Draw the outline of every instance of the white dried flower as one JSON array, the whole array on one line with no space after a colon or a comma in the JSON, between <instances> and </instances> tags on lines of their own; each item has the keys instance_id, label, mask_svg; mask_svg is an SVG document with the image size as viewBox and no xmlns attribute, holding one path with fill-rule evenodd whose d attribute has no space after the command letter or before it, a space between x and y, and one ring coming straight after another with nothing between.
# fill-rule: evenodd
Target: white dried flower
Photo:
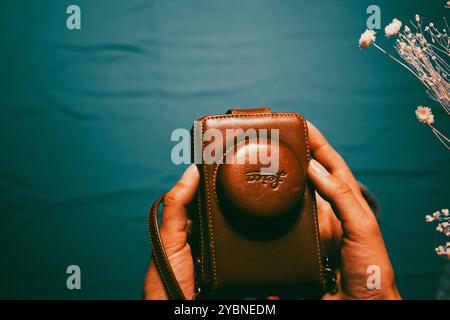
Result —
<instances>
[{"instance_id":1,"label":"white dried flower","mask_svg":"<svg viewBox=\"0 0 450 320\"><path fill-rule=\"evenodd\" d=\"M437 254L441 256L445 256L450 259L450 248L446 248L443 246L439 246L435 249Z\"/></svg>"},{"instance_id":2,"label":"white dried flower","mask_svg":"<svg viewBox=\"0 0 450 320\"><path fill-rule=\"evenodd\" d=\"M430 28L433 28L434 27L434 23L432 22L430 22L429 25Z\"/></svg>"},{"instance_id":3,"label":"white dried flower","mask_svg":"<svg viewBox=\"0 0 450 320\"><path fill-rule=\"evenodd\" d=\"M391 23L386 26L385 29L385 33L387 37L390 37L395 35L398 34L401 28L402 24L402 22L396 18L394 18Z\"/></svg>"},{"instance_id":4,"label":"white dried flower","mask_svg":"<svg viewBox=\"0 0 450 320\"><path fill-rule=\"evenodd\" d=\"M431 222L435 221L438 222L436 229L438 232L442 232L446 236L450 236L450 218L448 209L442 209L439 211L435 211L433 214L424 216L427 222ZM435 250L438 255L450 259L450 242L447 241L444 245L437 246Z\"/></svg>"},{"instance_id":5,"label":"white dried flower","mask_svg":"<svg viewBox=\"0 0 450 320\"><path fill-rule=\"evenodd\" d=\"M430 215L426 215L424 219L428 222L432 222L434 221L438 222L436 229L437 231L442 233L446 236L450 236L450 218L448 209L441 209L440 211L436 211ZM435 248L436 253L440 256L450 259L450 242L446 241L445 245L441 245Z\"/></svg>"},{"instance_id":6,"label":"white dried flower","mask_svg":"<svg viewBox=\"0 0 450 320\"><path fill-rule=\"evenodd\" d=\"M443 247L443 246L439 246L435 249L437 254L440 255L444 255L448 252L446 252L446 248Z\"/></svg>"},{"instance_id":7,"label":"white dried flower","mask_svg":"<svg viewBox=\"0 0 450 320\"><path fill-rule=\"evenodd\" d=\"M359 41L359 46L362 48L366 48L370 46L376 39L375 34L377 33L373 30L368 29L363 33L362 33L360 38Z\"/></svg>"},{"instance_id":8,"label":"white dried flower","mask_svg":"<svg viewBox=\"0 0 450 320\"><path fill-rule=\"evenodd\" d=\"M415 18L416 22L420 22L420 17L417 13L415 16Z\"/></svg>"},{"instance_id":9,"label":"white dried flower","mask_svg":"<svg viewBox=\"0 0 450 320\"><path fill-rule=\"evenodd\" d=\"M410 32L410 28L406 25L405 25L404 30L407 34L408 33Z\"/></svg>"},{"instance_id":10,"label":"white dried flower","mask_svg":"<svg viewBox=\"0 0 450 320\"><path fill-rule=\"evenodd\" d=\"M418 120L422 123L425 123L430 125L434 123L434 116L431 110L431 108L423 106L418 106L415 112L416 115Z\"/></svg>"},{"instance_id":11,"label":"white dried flower","mask_svg":"<svg viewBox=\"0 0 450 320\"><path fill-rule=\"evenodd\" d=\"M438 220L440 217L440 212L439 211L435 211L432 215L435 220Z\"/></svg>"}]
</instances>

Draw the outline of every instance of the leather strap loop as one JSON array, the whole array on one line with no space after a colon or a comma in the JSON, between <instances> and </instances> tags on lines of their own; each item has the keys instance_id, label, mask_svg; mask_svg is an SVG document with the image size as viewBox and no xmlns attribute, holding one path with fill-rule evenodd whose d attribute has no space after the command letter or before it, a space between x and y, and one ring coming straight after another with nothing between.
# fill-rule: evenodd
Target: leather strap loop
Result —
<instances>
[{"instance_id":1,"label":"leather strap loop","mask_svg":"<svg viewBox=\"0 0 450 320\"><path fill-rule=\"evenodd\" d=\"M264 113L270 113L272 112L270 108L268 107L263 107L261 108L242 109L240 109L232 108L227 111L227 114L247 114Z\"/></svg>"},{"instance_id":2,"label":"leather strap loop","mask_svg":"<svg viewBox=\"0 0 450 320\"><path fill-rule=\"evenodd\" d=\"M160 234L158 224L158 210L160 205L163 201L165 194L164 194L155 201L148 212L148 226L151 244L153 249L152 252L155 264L162 280L168 296L170 300L187 300L179 284L173 271L166 253Z\"/></svg>"}]
</instances>

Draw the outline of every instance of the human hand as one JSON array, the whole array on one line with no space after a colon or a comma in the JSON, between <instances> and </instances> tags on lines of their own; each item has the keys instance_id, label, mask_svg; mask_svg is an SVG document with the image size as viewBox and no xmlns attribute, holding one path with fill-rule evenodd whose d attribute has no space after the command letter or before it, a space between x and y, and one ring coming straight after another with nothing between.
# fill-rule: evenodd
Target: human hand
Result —
<instances>
[{"instance_id":1,"label":"human hand","mask_svg":"<svg viewBox=\"0 0 450 320\"><path fill-rule=\"evenodd\" d=\"M395 284L392 268L375 218L363 196L351 172L340 155L331 147L319 131L312 124L308 123L312 150L314 157L324 165L328 170L313 160L308 170L308 176L316 186L318 192L317 203L319 217L320 235L325 255L332 255L340 251L341 261L340 270L337 271L340 290L337 295L326 294L323 299L395 299L400 297ZM180 180L165 196L161 229L161 234L168 257L176 277L186 297L192 299L194 295L194 272L193 261L190 248L187 242L187 205L192 201L199 183L199 174L195 165L191 165L185 172ZM168 299L165 289L154 263L151 261L145 280L144 289L144 298L149 299ZM381 290L368 290L367 285L367 269L368 265L378 265L381 271Z\"/></svg>"},{"instance_id":2,"label":"human hand","mask_svg":"<svg viewBox=\"0 0 450 320\"><path fill-rule=\"evenodd\" d=\"M315 126L308 122L310 142L313 156L316 160L311 160L308 170L308 177L315 186L318 193L317 202L321 238L325 254L330 255L336 252L340 253L340 265L337 271L339 290L337 294L333 295L329 293L325 294L324 299L401 299L395 283L394 274L376 218L361 193L355 178L342 157L335 151ZM369 289L367 285L369 266L377 266L380 271L380 289Z\"/></svg>"},{"instance_id":3,"label":"human hand","mask_svg":"<svg viewBox=\"0 0 450 320\"><path fill-rule=\"evenodd\" d=\"M200 176L196 167L193 163L186 170L181 178L177 183L164 197L164 204L160 232L163 244L174 273L186 298L189 299L194 299L194 267L192 255L190 247L187 241L187 234L189 227L189 222L187 218L187 205L193 200L199 184ZM168 299L163 283L152 258L145 279L143 292L145 299L156 300L164 300Z\"/></svg>"}]
</instances>

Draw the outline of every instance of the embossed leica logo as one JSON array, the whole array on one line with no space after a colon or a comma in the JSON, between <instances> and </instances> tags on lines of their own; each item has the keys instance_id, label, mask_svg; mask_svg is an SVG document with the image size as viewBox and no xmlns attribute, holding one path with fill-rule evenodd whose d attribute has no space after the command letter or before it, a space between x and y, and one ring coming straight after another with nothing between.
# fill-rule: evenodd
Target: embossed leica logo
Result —
<instances>
[{"instance_id":1,"label":"embossed leica logo","mask_svg":"<svg viewBox=\"0 0 450 320\"><path fill-rule=\"evenodd\" d=\"M286 172L279 172L272 174L266 173L262 173L259 171L254 171L252 172L246 172L245 174L247 178L247 182L250 183L262 181L260 182L264 185L269 185L272 189L276 189L283 180L282 179L286 176Z\"/></svg>"}]
</instances>

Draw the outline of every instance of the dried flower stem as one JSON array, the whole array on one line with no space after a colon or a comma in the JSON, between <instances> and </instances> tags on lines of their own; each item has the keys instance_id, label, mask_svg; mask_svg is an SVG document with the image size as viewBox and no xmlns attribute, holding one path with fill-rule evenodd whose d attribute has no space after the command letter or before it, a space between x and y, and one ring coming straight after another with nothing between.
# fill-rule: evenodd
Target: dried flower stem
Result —
<instances>
[{"instance_id":1,"label":"dried flower stem","mask_svg":"<svg viewBox=\"0 0 450 320\"><path fill-rule=\"evenodd\" d=\"M419 76L410 68L405 64L390 54L385 50L374 42L373 45L374 46L383 53L394 60L395 61L404 67L411 72L414 76L420 80Z\"/></svg>"},{"instance_id":2,"label":"dried flower stem","mask_svg":"<svg viewBox=\"0 0 450 320\"><path fill-rule=\"evenodd\" d=\"M449 139L443 134L433 126L430 124L428 124L432 131L435 135L445 147L449 150L450 150L450 145L449 147L450 141L450 139Z\"/></svg>"},{"instance_id":3,"label":"dried flower stem","mask_svg":"<svg viewBox=\"0 0 450 320\"><path fill-rule=\"evenodd\" d=\"M427 92L430 92L431 88L429 85L422 80L418 73L417 73L404 63L389 53L384 49L380 46L374 42L371 44L384 54L386 55L401 65L409 71L426 86L429 91ZM450 115L450 108L444 104L439 100L438 100L433 97L432 98L441 104L448 115ZM442 90L446 95L447 99L450 101L449 93L448 92L439 81L435 82L440 86ZM418 64L415 64L414 66L416 70L420 70L423 75L425 72L423 67ZM433 70L432 66L428 64L427 67L431 70ZM444 60L445 65L448 67L448 65L447 65ZM434 71L433 74L434 76ZM432 77L435 78L437 77Z\"/></svg>"},{"instance_id":4,"label":"dried flower stem","mask_svg":"<svg viewBox=\"0 0 450 320\"><path fill-rule=\"evenodd\" d=\"M398 55L398 59L376 43L376 31L368 29L362 33L358 43L361 48L367 48L372 45L384 54L402 66L415 76L426 87L428 96L442 106L449 117L450 115L450 63L447 62L450 55L450 39L448 31L449 27L446 19L444 18L446 29L438 30L432 21L422 29L422 20L420 16L416 14L415 22L410 21L411 29L407 24L402 28L402 23L399 19L395 18L385 28L385 34L387 38L397 37L394 47ZM419 106L416 110L416 115L420 122L428 124L434 134L447 150L450 150L450 140L441 132L434 127L434 115L429 107ZM448 1L446 6L450 6L450 1Z\"/></svg>"}]
</instances>

